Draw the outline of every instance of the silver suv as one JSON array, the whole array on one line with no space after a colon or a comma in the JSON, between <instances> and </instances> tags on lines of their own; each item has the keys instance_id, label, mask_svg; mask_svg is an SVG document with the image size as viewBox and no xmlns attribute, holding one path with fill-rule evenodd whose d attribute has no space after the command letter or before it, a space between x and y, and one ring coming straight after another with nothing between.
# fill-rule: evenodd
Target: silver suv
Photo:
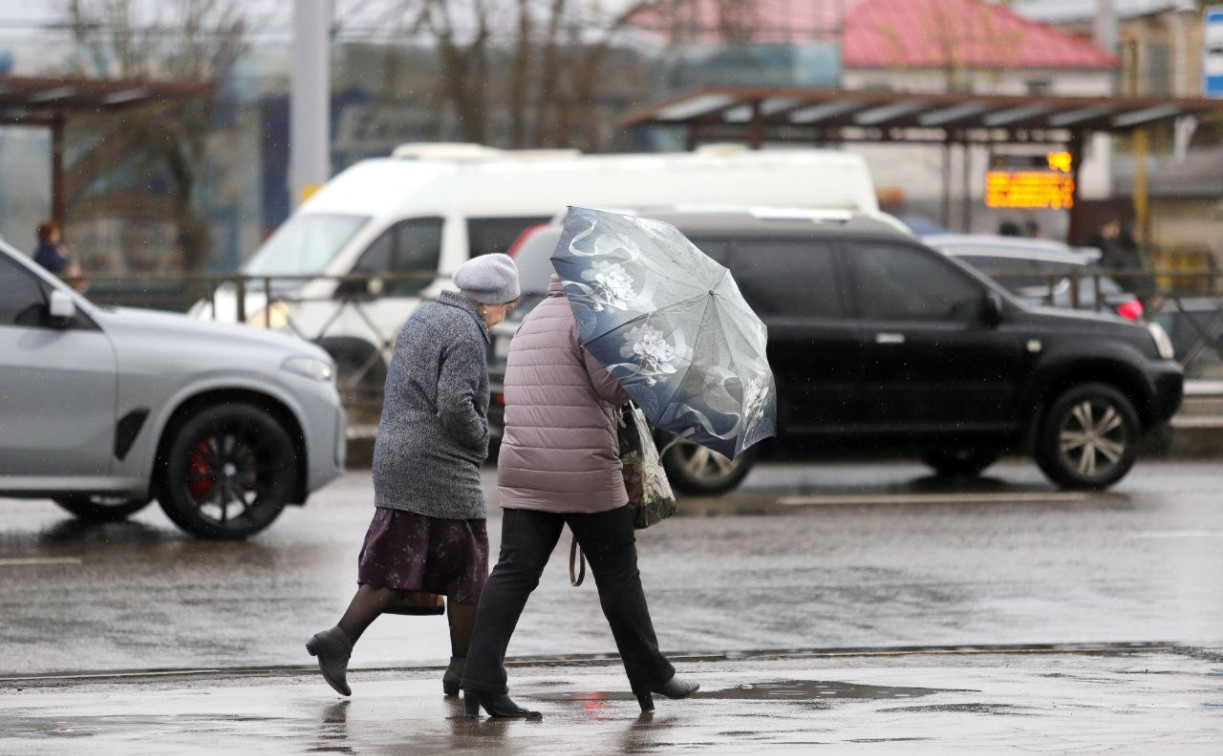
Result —
<instances>
[{"instance_id":1,"label":"silver suv","mask_svg":"<svg viewBox=\"0 0 1223 756\"><path fill-rule=\"evenodd\" d=\"M287 504L296 504L343 472L346 420L334 382L334 363L321 348L295 338L246 327L204 323L173 314L97 307L9 247L0 243L0 496L52 499L79 518L102 520L124 519L156 498L169 517L184 530L204 538L243 538L270 526Z\"/></svg>"}]
</instances>

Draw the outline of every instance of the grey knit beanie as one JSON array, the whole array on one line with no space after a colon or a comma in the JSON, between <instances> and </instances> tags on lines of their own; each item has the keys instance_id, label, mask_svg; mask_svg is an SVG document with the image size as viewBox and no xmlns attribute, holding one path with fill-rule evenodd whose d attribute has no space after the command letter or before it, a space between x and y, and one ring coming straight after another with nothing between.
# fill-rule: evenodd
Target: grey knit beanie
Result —
<instances>
[{"instance_id":1,"label":"grey knit beanie","mask_svg":"<svg viewBox=\"0 0 1223 756\"><path fill-rule=\"evenodd\" d=\"M520 293L517 267L513 259L504 254L487 254L472 259L460 266L453 276L453 282L463 294L474 301L486 304L501 304L517 299Z\"/></svg>"}]
</instances>

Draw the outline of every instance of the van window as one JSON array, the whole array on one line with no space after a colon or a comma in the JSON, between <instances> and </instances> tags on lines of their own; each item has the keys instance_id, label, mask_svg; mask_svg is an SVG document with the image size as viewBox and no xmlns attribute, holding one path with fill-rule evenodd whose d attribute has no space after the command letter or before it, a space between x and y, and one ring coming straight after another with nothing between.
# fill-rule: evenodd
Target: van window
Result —
<instances>
[{"instance_id":1,"label":"van window","mask_svg":"<svg viewBox=\"0 0 1223 756\"><path fill-rule=\"evenodd\" d=\"M467 224L469 252L471 257L494 253L506 253L524 230L531 226L543 223L547 223L552 219L548 216L537 216L533 217L489 217L469 218Z\"/></svg>"},{"instance_id":2,"label":"van window","mask_svg":"<svg viewBox=\"0 0 1223 756\"><path fill-rule=\"evenodd\" d=\"M369 220L369 216L311 213L294 215L273 234L244 266L244 271L249 275L290 276L320 274Z\"/></svg>"},{"instance_id":3,"label":"van window","mask_svg":"<svg viewBox=\"0 0 1223 756\"><path fill-rule=\"evenodd\" d=\"M845 261L851 273L851 282L857 303L857 310L863 318L882 321L971 321L979 317L983 290L972 278L932 255L915 248L878 242L846 242Z\"/></svg>"},{"instance_id":4,"label":"van window","mask_svg":"<svg viewBox=\"0 0 1223 756\"><path fill-rule=\"evenodd\" d=\"M353 268L353 273L375 274L380 273L436 273L440 259L443 222L443 218L415 218L396 223L381 234L366 250ZM418 279L387 281L383 289L384 296L411 296L428 287L433 281L432 277Z\"/></svg>"},{"instance_id":5,"label":"van window","mask_svg":"<svg viewBox=\"0 0 1223 756\"><path fill-rule=\"evenodd\" d=\"M734 241L729 258L729 267L744 297L752 308L761 316L808 318L841 318L844 314L831 244L815 240L768 238Z\"/></svg>"}]
</instances>

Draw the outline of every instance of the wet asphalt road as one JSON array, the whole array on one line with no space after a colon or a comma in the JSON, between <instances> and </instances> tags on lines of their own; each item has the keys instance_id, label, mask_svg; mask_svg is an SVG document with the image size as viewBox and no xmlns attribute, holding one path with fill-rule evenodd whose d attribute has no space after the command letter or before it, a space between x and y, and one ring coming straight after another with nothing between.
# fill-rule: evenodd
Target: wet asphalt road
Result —
<instances>
[{"instance_id":1,"label":"wet asphalt road","mask_svg":"<svg viewBox=\"0 0 1223 756\"><path fill-rule=\"evenodd\" d=\"M19 754L165 754L230 752L244 754L530 754L536 756L703 753L719 755L898 754L1093 753L1184 756L1217 756L1223 732L1223 656L1170 649L1131 652L1018 654L916 654L897 656L775 656L716 661L679 660L679 672L703 685L694 698L659 702L653 715L641 715L618 665L538 665L510 670L515 699L543 713L543 721L467 720L459 700L441 696L438 669L352 673L353 698L341 700L314 673L153 677L0 686L0 752Z\"/></svg>"},{"instance_id":2,"label":"wet asphalt road","mask_svg":"<svg viewBox=\"0 0 1223 756\"><path fill-rule=\"evenodd\" d=\"M977 484L945 485L914 464L772 465L754 471L738 494L718 500L688 499L684 515L639 535L642 572L661 642L670 653L762 649L1145 641L1179 641L1198 646L1219 646L1223 633L1223 464L1208 461L1191 463L1146 462L1109 494L1056 493L1029 463L1003 463ZM303 509L291 509L266 533L244 544L195 541L176 530L154 505L126 524L81 525L49 502L0 500L0 676L109 670L258 667L309 664L302 645L314 631L333 625L354 589L356 555L372 510L369 474L353 473L320 493ZM510 655L614 652L592 583L576 590L567 585L567 534L527 609L510 649ZM449 652L444 619L388 616L376 623L358 646L353 663L358 668L444 661ZM495 514L489 524L495 550L501 522Z\"/></svg>"}]
</instances>

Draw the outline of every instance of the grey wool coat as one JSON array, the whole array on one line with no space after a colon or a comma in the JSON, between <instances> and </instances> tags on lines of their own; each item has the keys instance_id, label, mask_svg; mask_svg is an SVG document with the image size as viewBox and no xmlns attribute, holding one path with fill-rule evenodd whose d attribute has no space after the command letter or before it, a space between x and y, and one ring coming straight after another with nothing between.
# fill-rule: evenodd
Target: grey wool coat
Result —
<instances>
[{"instance_id":1,"label":"grey wool coat","mask_svg":"<svg viewBox=\"0 0 1223 756\"><path fill-rule=\"evenodd\" d=\"M506 509L523 509L557 513L596 513L624 506L628 503L619 455L616 408L630 401L627 394L594 357L583 348L565 291L556 275L552 277L548 295L524 320L510 346L505 380L506 424L498 465L500 505Z\"/></svg>"},{"instance_id":2,"label":"grey wool coat","mask_svg":"<svg viewBox=\"0 0 1223 756\"><path fill-rule=\"evenodd\" d=\"M374 449L373 472L376 506L447 519L480 519L488 516L480 484L480 468L488 454L487 412L489 401L487 366L488 332L472 301L454 292L443 292L437 301L419 308L400 330L386 381L383 409Z\"/></svg>"}]
</instances>

